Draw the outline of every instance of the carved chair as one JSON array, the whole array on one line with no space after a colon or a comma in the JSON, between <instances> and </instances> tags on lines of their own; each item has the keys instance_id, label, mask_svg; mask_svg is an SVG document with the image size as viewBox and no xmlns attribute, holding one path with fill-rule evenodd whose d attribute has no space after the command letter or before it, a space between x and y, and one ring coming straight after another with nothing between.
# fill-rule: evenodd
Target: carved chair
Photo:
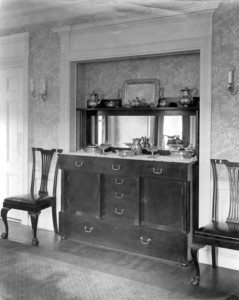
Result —
<instances>
[{"instance_id":1,"label":"carved chair","mask_svg":"<svg viewBox=\"0 0 239 300\"><path fill-rule=\"evenodd\" d=\"M213 186L212 219L210 223L202 227L198 228L198 202L194 207L193 212L194 216L193 229L193 243L191 248L191 252L196 271L196 275L191 280L192 285L199 285L200 279L200 270L198 260L198 250L207 245L211 245L212 267L216 269L216 251L217 247L227 248L228 249L239 250L239 163L230 162L227 160L211 159L212 172L213 176ZM219 221L218 214L219 203L223 201L222 197L218 197L218 184L219 170L220 166L226 167L227 172L229 179L229 212L225 222Z\"/></svg>"},{"instance_id":2,"label":"carved chair","mask_svg":"<svg viewBox=\"0 0 239 300\"><path fill-rule=\"evenodd\" d=\"M32 245L36 246L40 243L37 237L37 229L38 219L39 215L44 208L52 207L52 214L54 230L55 233L58 234L57 220L56 213L56 190L57 186L58 164L58 156L56 159L53 182L53 190L52 195L49 195L48 192L49 173L53 162L53 156L58 153L63 151L60 149L45 150L41 148L32 148L33 165L32 170L32 174L30 192L31 193L5 198L3 202L3 207L1 210L1 216L3 221L5 225L5 232L1 234L2 239L8 239L8 233L9 229L8 227L7 214L10 209L14 209L26 211L30 215L33 233ZM40 152L41 162L41 172L40 189L36 195L35 191L36 176L35 176L37 164L36 163L36 154Z\"/></svg>"}]
</instances>

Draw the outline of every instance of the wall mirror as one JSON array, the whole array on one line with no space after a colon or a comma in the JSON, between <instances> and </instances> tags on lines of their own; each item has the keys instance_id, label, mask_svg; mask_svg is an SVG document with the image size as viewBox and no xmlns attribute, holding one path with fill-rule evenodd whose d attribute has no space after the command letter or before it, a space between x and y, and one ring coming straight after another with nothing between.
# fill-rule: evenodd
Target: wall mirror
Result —
<instances>
[{"instance_id":1,"label":"wall mirror","mask_svg":"<svg viewBox=\"0 0 239 300\"><path fill-rule=\"evenodd\" d=\"M195 148L196 140L196 116L150 116L144 115L142 116L99 116L97 121L98 135L98 142L99 144L107 142L116 147L126 147L127 144L132 143L133 138L145 136L148 137L153 144L167 150L167 136L179 136L183 143L184 148L192 144Z\"/></svg>"},{"instance_id":2,"label":"wall mirror","mask_svg":"<svg viewBox=\"0 0 239 300\"><path fill-rule=\"evenodd\" d=\"M142 103L153 106L156 106L157 102L159 98L159 91L160 83L158 79L153 78L151 79L135 79L125 80L123 85L122 94L122 104L125 106L129 105L130 106L132 102L133 101L137 98Z\"/></svg>"}]
</instances>

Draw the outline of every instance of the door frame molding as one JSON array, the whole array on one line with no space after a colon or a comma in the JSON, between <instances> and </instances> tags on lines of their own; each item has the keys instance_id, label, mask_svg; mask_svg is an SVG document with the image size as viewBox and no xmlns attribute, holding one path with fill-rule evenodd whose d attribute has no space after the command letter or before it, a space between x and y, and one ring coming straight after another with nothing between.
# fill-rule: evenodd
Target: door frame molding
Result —
<instances>
[{"instance_id":1,"label":"door frame molding","mask_svg":"<svg viewBox=\"0 0 239 300\"><path fill-rule=\"evenodd\" d=\"M76 102L76 65L80 62L88 62L154 55L163 55L192 52L197 51L200 53L200 130L199 171L200 225L210 220L211 187L210 183L211 171L210 166L211 144L211 84L212 62L212 18L215 10L219 4L214 4L208 9L196 12L163 18L155 15L151 18L146 19L128 20L121 20L118 22L107 22L78 25L57 27L52 30L60 36L61 48L61 57L60 94L61 102L60 129L61 147L67 152L71 152L76 150L76 118L75 114Z\"/></svg>"},{"instance_id":2,"label":"door frame molding","mask_svg":"<svg viewBox=\"0 0 239 300\"><path fill-rule=\"evenodd\" d=\"M23 85L22 89L23 93L22 98L23 96L23 150L23 189L27 191L29 186L28 173L28 67L29 45L29 34L28 32L22 33L5 36L0 37L0 68L1 70L13 68L21 68L23 76ZM28 220L27 216L23 216L22 223L28 224Z\"/></svg>"}]
</instances>

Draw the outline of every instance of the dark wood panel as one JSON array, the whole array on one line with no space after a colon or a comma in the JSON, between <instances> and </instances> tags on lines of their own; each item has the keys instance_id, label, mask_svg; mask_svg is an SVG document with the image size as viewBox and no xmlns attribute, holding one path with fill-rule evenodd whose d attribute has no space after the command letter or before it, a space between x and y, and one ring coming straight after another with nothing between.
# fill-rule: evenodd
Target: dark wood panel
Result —
<instances>
[{"instance_id":1,"label":"dark wood panel","mask_svg":"<svg viewBox=\"0 0 239 300\"><path fill-rule=\"evenodd\" d=\"M166 115L181 115L186 116L191 115L195 115L198 110L198 107L160 107L147 109L143 108L138 108L130 109L132 108L120 108L95 108L78 108L75 110L79 110L84 111L89 115L95 114L102 115L127 115L131 116L136 115L159 115L157 116Z\"/></svg>"},{"instance_id":2,"label":"dark wood panel","mask_svg":"<svg viewBox=\"0 0 239 300\"><path fill-rule=\"evenodd\" d=\"M67 209L69 210L76 211L83 214L86 213L96 215L98 215L98 173L86 173L82 172L70 171L68 174L69 194L65 196L68 203Z\"/></svg>"},{"instance_id":3,"label":"dark wood panel","mask_svg":"<svg viewBox=\"0 0 239 300\"><path fill-rule=\"evenodd\" d=\"M143 183L142 193L141 212L141 222L147 224L153 224L167 226L173 226L182 228L183 214L185 213L183 210L184 203L183 200L184 195L183 184L182 182L162 180L158 180L153 178L144 178Z\"/></svg>"}]
</instances>

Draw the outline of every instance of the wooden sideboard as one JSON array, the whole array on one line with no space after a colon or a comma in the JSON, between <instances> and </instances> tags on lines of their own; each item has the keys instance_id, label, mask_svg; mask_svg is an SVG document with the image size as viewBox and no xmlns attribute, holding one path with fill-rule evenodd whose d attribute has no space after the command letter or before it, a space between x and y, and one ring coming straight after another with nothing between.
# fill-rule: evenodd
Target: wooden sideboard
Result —
<instances>
[{"instance_id":1,"label":"wooden sideboard","mask_svg":"<svg viewBox=\"0 0 239 300\"><path fill-rule=\"evenodd\" d=\"M191 241L191 219L190 204L198 195L197 179L198 165L197 161L193 159L184 160L165 158L149 159L147 155L122 158L115 154L103 155L80 152L71 154L59 154L59 165L62 172L62 181L61 210L59 214L59 232L62 237L117 249L178 262L182 265L187 265L191 259L189 248Z\"/></svg>"}]
</instances>

